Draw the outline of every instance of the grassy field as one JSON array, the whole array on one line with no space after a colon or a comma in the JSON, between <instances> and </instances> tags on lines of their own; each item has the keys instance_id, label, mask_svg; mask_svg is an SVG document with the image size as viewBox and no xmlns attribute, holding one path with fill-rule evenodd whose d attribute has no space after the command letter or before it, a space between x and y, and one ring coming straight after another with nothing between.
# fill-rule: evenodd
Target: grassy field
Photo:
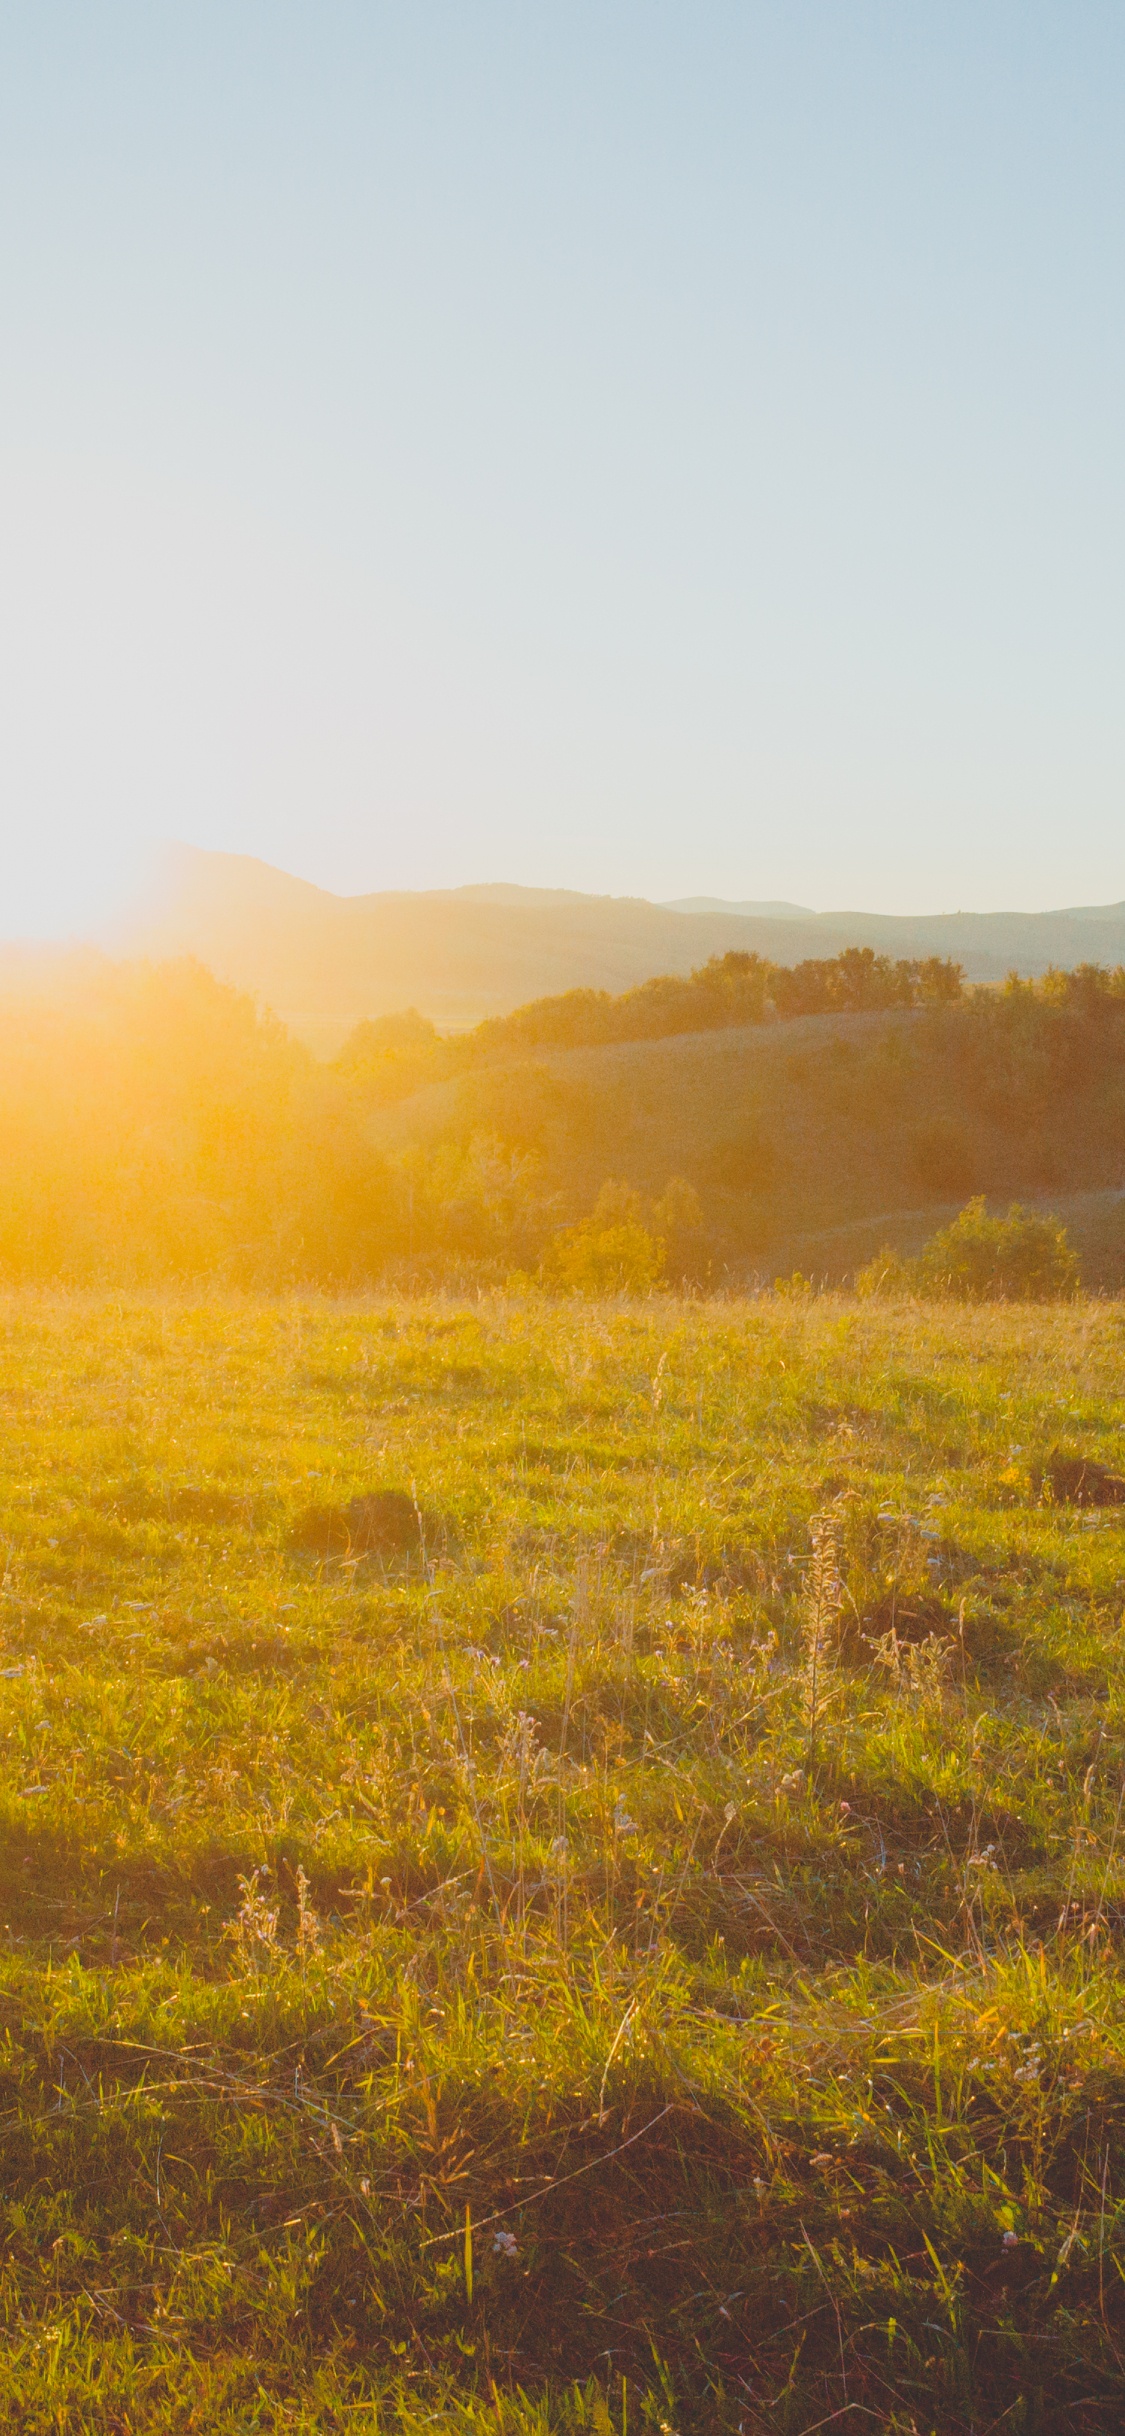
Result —
<instances>
[{"instance_id":1,"label":"grassy field","mask_svg":"<svg viewBox=\"0 0 1125 2436\"><path fill-rule=\"evenodd\" d=\"M0 1305L0 1850L3 1881L0 2421L23 2431L460 2431L462 2436L852 2430L1101 2432L1125 2423L1125 2010L1116 1958L1125 1918L1125 1510L1053 1505L1041 1479L1055 1447L1125 1467L1125 1314L1118 1305L924 1312L822 1299L716 1304L210 1302L19 1296ZM390 1490L382 1547L364 1549L361 1495Z\"/></svg>"}]
</instances>

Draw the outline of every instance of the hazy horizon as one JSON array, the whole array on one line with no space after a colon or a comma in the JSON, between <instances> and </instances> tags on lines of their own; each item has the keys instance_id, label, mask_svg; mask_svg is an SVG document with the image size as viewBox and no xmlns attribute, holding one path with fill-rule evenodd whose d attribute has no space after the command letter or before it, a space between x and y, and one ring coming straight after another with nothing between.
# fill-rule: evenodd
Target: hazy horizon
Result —
<instances>
[{"instance_id":1,"label":"hazy horizon","mask_svg":"<svg viewBox=\"0 0 1125 2436\"><path fill-rule=\"evenodd\" d=\"M98 927L161 837L252 855L338 893L495 881L669 901L692 896L903 913L1112 904L1125 896L1125 740L1118 703L1125 611L1120 440L1125 342L1114 312L1123 244L1125 22L1105 4L1042 14L957 1L934 18L884 5L575 6L564 18L425 0L408 13L334 0L313 15L290 0L204 0L190 13L50 0L0 26L1 512L3 516L0 936L66 936Z\"/></svg>"},{"instance_id":2,"label":"hazy horizon","mask_svg":"<svg viewBox=\"0 0 1125 2436\"><path fill-rule=\"evenodd\" d=\"M931 907L872 907L852 903L833 905L764 898L728 897L686 891L676 897L654 898L635 888L585 889L514 880L494 872L450 882L436 880L415 890L409 887L334 888L324 881L272 862L268 856L231 849L197 847L185 839L163 840L147 857L139 885L125 893L108 918L67 934L77 942L93 937L110 944L121 939L149 904L161 900L166 882L175 880L178 859L186 853L211 856L225 853L260 865L271 874L306 885L344 901L387 895L466 894L571 895L652 905L656 910L688 913L712 911L784 920L825 920L873 917L907 921L1003 916L1099 913L1125 903L1125 899L1041 906L949 904Z\"/></svg>"},{"instance_id":3,"label":"hazy horizon","mask_svg":"<svg viewBox=\"0 0 1125 2436\"><path fill-rule=\"evenodd\" d=\"M272 862L268 856L235 849L196 847L188 840L166 840L151 850L123 880L114 898L68 926L0 930L0 948L96 945L113 953L130 952L130 943L143 932L150 909L168 904L167 881L174 881L180 854L223 855L255 863L274 876L306 886L344 902L387 896L465 895L535 897L567 896L647 905L657 911L690 914L711 912L792 922L865 920L922 921L993 919L1110 913L1125 905L1125 899L1049 905L993 904L877 907L856 902L816 905L789 900L726 897L700 892L664 898L648 897L638 888L586 889L512 880L495 873L444 883L439 879L415 889L408 886L337 888L311 875Z\"/></svg>"}]
</instances>

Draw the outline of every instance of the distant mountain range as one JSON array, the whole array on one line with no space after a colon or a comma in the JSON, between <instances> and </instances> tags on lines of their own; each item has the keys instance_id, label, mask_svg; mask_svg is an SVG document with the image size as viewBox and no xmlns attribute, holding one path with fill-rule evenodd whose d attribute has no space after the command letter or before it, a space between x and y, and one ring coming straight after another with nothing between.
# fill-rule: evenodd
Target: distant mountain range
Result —
<instances>
[{"instance_id":1,"label":"distant mountain range","mask_svg":"<svg viewBox=\"0 0 1125 2436\"><path fill-rule=\"evenodd\" d=\"M799 906L695 899L670 904L499 884L341 897L245 856L178 847L169 853L156 890L108 945L117 952L196 955L224 979L255 993L315 1047L330 1048L359 1018L412 1006L447 1028L457 1028L539 997L582 985L618 991L659 973L684 973L731 947L757 951L782 964L832 955L847 945L869 945L892 956L953 955L973 980L997 980L1012 968L1030 976L1052 964L1125 963L1125 904L1048 912L895 916L861 913L816 913Z\"/></svg>"},{"instance_id":2,"label":"distant mountain range","mask_svg":"<svg viewBox=\"0 0 1125 2436\"><path fill-rule=\"evenodd\" d=\"M775 919L814 920L818 918L811 908L786 901L731 901L708 897L700 897L662 902L664 910L688 913L718 913L738 916Z\"/></svg>"}]
</instances>

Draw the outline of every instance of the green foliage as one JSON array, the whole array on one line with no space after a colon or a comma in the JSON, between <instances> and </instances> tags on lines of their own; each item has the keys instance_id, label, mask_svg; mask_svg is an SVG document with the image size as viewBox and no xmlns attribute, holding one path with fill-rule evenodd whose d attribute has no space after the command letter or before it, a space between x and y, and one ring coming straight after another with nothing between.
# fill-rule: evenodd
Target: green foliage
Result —
<instances>
[{"instance_id":1,"label":"green foliage","mask_svg":"<svg viewBox=\"0 0 1125 2436\"><path fill-rule=\"evenodd\" d=\"M0 1184L0 1273L10 1278L149 1278L201 1274L272 1285L299 1275L345 1284L381 1266L395 1245L394 1194L387 1166L357 1125L337 1085L267 1017L196 964L106 967L83 981L66 1003L12 1003L0 1010L0 1114L6 1149Z\"/></svg>"},{"instance_id":2,"label":"green foliage","mask_svg":"<svg viewBox=\"0 0 1125 2436\"><path fill-rule=\"evenodd\" d=\"M650 1213L670 1170L682 1176L700 1199L701 1233L683 1253L650 1214L645 1224L668 1244L668 1275L737 1281L799 1269L817 1277L846 1275L872 1246L869 1233L852 1247L843 1231L899 1211L912 1248L976 1191L1005 1208L1014 1198L1115 1189L1120 1171L1125 1003L1108 977L1065 998L1055 983L971 995L953 1004L870 1012L862 1022L837 1009L796 1025L769 1020L735 1035L719 1030L619 1045L496 1056L442 1093L432 1089L378 1131L390 1150L415 1128L421 1143L483 1131L540 1160L543 1189L558 1205L552 1231L585 1218L608 1174L625 1178ZM1097 1240L1090 1239L1091 1282L1112 1286L1125 1276L1125 1226L1108 1201Z\"/></svg>"},{"instance_id":3,"label":"green foliage","mask_svg":"<svg viewBox=\"0 0 1125 2436\"><path fill-rule=\"evenodd\" d=\"M532 1152L520 1152L488 1133L474 1132L467 1143L446 1140L427 1152L408 1151L396 1167L396 1179L405 1204L404 1221L407 1267L417 1274L443 1274L464 1260L507 1265L535 1258L557 1208L545 1185L541 1161Z\"/></svg>"},{"instance_id":4,"label":"green foliage","mask_svg":"<svg viewBox=\"0 0 1125 2436\"><path fill-rule=\"evenodd\" d=\"M982 1195L971 1200L954 1221L933 1236L917 1259L907 1261L886 1249L857 1274L856 1284L859 1295L946 1297L967 1302L1003 1301L1042 1302L1072 1298L1079 1289L1079 1263L1062 1224L1055 1218L1030 1212L1014 1202L1005 1217L989 1215Z\"/></svg>"},{"instance_id":5,"label":"green foliage","mask_svg":"<svg viewBox=\"0 0 1125 2436\"><path fill-rule=\"evenodd\" d=\"M645 1226L640 1198L627 1186L611 1181L604 1185L590 1217L557 1233L549 1247L541 1270L545 1284L558 1290L595 1297L616 1294L643 1294L652 1290L664 1275L666 1245ZM671 1186L673 1215L682 1210L682 1202Z\"/></svg>"},{"instance_id":6,"label":"green foliage","mask_svg":"<svg viewBox=\"0 0 1125 2436\"><path fill-rule=\"evenodd\" d=\"M1069 971L1051 967L1038 981L1026 981L1011 973L1005 985L1005 996L1010 1000L1031 998L1052 1006L1069 1008L1087 1016L1100 1016L1112 1005L1125 1001L1125 967L1107 968L1086 962Z\"/></svg>"},{"instance_id":7,"label":"green foliage","mask_svg":"<svg viewBox=\"0 0 1125 2436\"><path fill-rule=\"evenodd\" d=\"M681 1176L672 1176L651 1208L651 1230L657 1241L663 1245L665 1270L671 1280L679 1284L696 1282L705 1274L708 1263L703 1209L696 1190Z\"/></svg>"},{"instance_id":8,"label":"green foliage","mask_svg":"<svg viewBox=\"0 0 1125 2436\"><path fill-rule=\"evenodd\" d=\"M361 1021L353 1030L334 1061L335 1071L350 1088L360 1091L368 1101L392 1101L420 1088L442 1070L443 1042L433 1023L413 1008Z\"/></svg>"},{"instance_id":9,"label":"green foliage","mask_svg":"<svg viewBox=\"0 0 1125 2436\"><path fill-rule=\"evenodd\" d=\"M900 1300L918 1294L916 1264L904 1258L892 1246L885 1246L857 1270L854 1281L855 1292L862 1301L877 1297Z\"/></svg>"},{"instance_id":10,"label":"green foliage","mask_svg":"<svg viewBox=\"0 0 1125 2436\"><path fill-rule=\"evenodd\" d=\"M372 1102L391 1102L430 1083L532 1048L570 1049L647 1040L761 1024L771 1015L854 1013L947 1006L956 1002L964 992L961 967L940 958L895 961L864 948L846 950L836 957L782 968L752 952L732 951L714 957L688 976L658 976L619 994L585 987L535 1001L507 1015L487 1019L466 1034L443 1037L414 1010L359 1023L334 1062L338 1073L362 1087Z\"/></svg>"},{"instance_id":11,"label":"green foliage","mask_svg":"<svg viewBox=\"0 0 1125 2436\"><path fill-rule=\"evenodd\" d=\"M1079 1289L1079 1262L1060 1220L1012 1204L1006 1216L989 1215L983 1195L970 1201L954 1221L933 1236L916 1259L908 1260L886 1248L857 1273L856 1288L860 1296L947 1298L973 1303L992 1301L1043 1302L1071 1299Z\"/></svg>"},{"instance_id":12,"label":"green foliage","mask_svg":"<svg viewBox=\"0 0 1125 2436\"><path fill-rule=\"evenodd\" d=\"M446 1042L416 1014L369 1024L331 1068L319 1064L272 1020L197 966L76 965L56 998L0 1001L0 1279L150 1285L194 1278L252 1290L306 1284L338 1290L384 1283L486 1285L541 1270L595 1291L804 1272L819 1279L847 1274L876 1237L845 1234L859 1221L900 1212L915 1244L920 1202L941 1222L969 1188L1005 1203L1017 1195L1106 1191L1103 1242L1092 1244L1090 1282L1110 1286L1125 1274L1125 1228L1108 1199L1120 1167L1125 993L1093 968L946 1004L897 1002L939 984L921 972L908 984L859 951L804 974L806 1002L830 1007L797 1027L772 1019L738 1026L763 978L737 958L606 1003L620 1022L661 1037L619 1038L570 1048L521 1046L523 1014L533 1032L543 1010L523 1010L511 1033ZM589 1217L609 1176L637 1197L643 1234L593 1250ZM407 1099L382 1107L388 1058ZM960 1237L958 1276L975 1292Z\"/></svg>"},{"instance_id":13,"label":"green foliage","mask_svg":"<svg viewBox=\"0 0 1125 2436\"><path fill-rule=\"evenodd\" d=\"M707 1263L702 1209L694 1189L681 1177L672 1177L647 1211L639 1195L629 1185L610 1179L603 1185L591 1212L582 1220L557 1232L549 1244L540 1271L541 1281L551 1289L593 1296L649 1293L667 1277L678 1283L698 1281Z\"/></svg>"},{"instance_id":14,"label":"green foliage","mask_svg":"<svg viewBox=\"0 0 1125 2436\"><path fill-rule=\"evenodd\" d=\"M807 960L791 968L770 968L770 993L780 1015L869 1012L897 1008L939 1007L955 1003L963 993L962 969L953 962L936 957L922 960L893 960L867 947L846 949L833 959Z\"/></svg>"},{"instance_id":15,"label":"green foliage","mask_svg":"<svg viewBox=\"0 0 1125 2436\"><path fill-rule=\"evenodd\" d=\"M953 1222L933 1236L913 1269L920 1292L942 1293L967 1302L1004 1299L1018 1301L1053 1301L1075 1295L1079 1281L1078 1261L1058 1220L1031 1212L1014 1202L1005 1217L989 1215L982 1195L971 1200Z\"/></svg>"},{"instance_id":16,"label":"green foliage","mask_svg":"<svg viewBox=\"0 0 1125 2436\"><path fill-rule=\"evenodd\" d=\"M469 1140L387 1158L372 1143L362 1093L289 1040L275 1020L191 962L154 967L107 966L82 981L67 1003L0 1007L0 1112L6 1155L0 1182L0 1278L23 1280L155 1282L204 1276L229 1285L279 1287L302 1281L340 1289L395 1272L423 1275L536 1258L559 1212L537 1161L480 1130ZM387 1030L413 1038L421 1018L388 1019Z\"/></svg>"},{"instance_id":17,"label":"green foliage","mask_svg":"<svg viewBox=\"0 0 1125 2436\"><path fill-rule=\"evenodd\" d=\"M775 968L757 955L734 951L713 958L689 976L659 976L616 996L604 991L577 989L557 997L536 1001L508 1016L486 1020L472 1037L475 1047L485 1052L517 1045L577 1046L666 1037L684 1031L721 1029L765 1019Z\"/></svg>"}]
</instances>

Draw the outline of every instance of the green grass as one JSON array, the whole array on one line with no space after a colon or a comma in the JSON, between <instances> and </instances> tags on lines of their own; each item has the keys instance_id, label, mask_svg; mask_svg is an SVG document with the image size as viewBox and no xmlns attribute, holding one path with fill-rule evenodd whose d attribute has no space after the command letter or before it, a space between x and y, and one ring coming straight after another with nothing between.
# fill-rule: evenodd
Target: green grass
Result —
<instances>
[{"instance_id":1,"label":"green grass","mask_svg":"<svg viewBox=\"0 0 1125 2436\"><path fill-rule=\"evenodd\" d=\"M1043 1503L1041 1467L1059 1443L1125 1469L1125 1315L1117 1305L923 1312L825 1300L561 1307L538 1302L188 1303L23 1296L0 1305L0 1930L0 2422L23 2431L462 2431L727 2432L1113 2430L1125 2419L1125 2008L1116 1958L1125 1918L1125 1520ZM411 1491L425 1522L426 1556L319 1562L289 1544L300 1511L382 1487ZM827 1623L810 1670L810 1524L817 1517Z\"/></svg>"}]
</instances>

